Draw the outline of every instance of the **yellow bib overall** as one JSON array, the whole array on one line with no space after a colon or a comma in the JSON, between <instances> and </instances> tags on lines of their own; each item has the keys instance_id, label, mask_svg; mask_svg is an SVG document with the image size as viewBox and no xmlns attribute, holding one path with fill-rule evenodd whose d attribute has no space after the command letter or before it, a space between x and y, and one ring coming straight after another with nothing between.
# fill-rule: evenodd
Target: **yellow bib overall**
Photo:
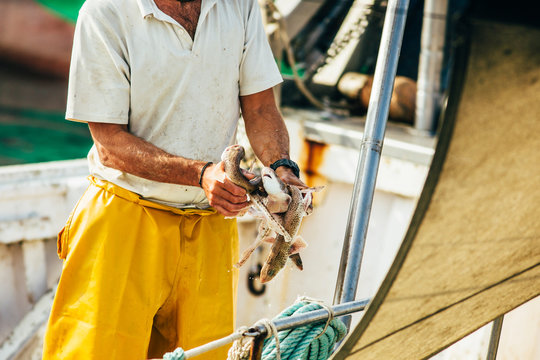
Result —
<instances>
[{"instance_id":1,"label":"yellow bib overall","mask_svg":"<svg viewBox=\"0 0 540 360\"><path fill-rule=\"evenodd\" d=\"M227 219L213 210L176 209L141 199L138 195L105 181L90 177L91 183L73 211L58 238L58 255L65 261L51 313L45 338L43 359L111 360L115 359L130 360L158 358L180 346L187 350L232 333L234 329L237 271L232 265L237 261L238 234L235 220ZM200 359L226 360L227 346L204 355Z\"/></svg>"}]
</instances>

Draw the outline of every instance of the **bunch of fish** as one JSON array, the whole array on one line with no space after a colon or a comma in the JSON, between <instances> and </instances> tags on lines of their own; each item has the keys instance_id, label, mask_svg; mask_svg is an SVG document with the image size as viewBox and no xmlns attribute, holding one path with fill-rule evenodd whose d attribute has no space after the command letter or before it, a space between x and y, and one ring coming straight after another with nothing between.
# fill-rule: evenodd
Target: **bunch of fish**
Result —
<instances>
[{"instance_id":1,"label":"bunch of fish","mask_svg":"<svg viewBox=\"0 0 540 360\"><path fill-rule=\"evenodd\" d=\"M303 266L299 251L308 245L298 234L302 218L311 213L312 192L320 191L323 187L300 189L296 186L283 183L271 168L265 166L261 171L261 176L249 180L243 175L240 163L244 156L246 150L240 145L232 145L225 149L222 155L222 160L225 165L225 171L230 180L247 191L251 205L249 209L250 213L261 219L257 238L243 253L240 260L235 266L239 267L244 264L256 248L264 242L272 243L271 250L265 261L260 274L260 281L264 283L270 281L286 265L287 259L291 259L296 266L302 271Z\"/></svg>"}]
</instances>

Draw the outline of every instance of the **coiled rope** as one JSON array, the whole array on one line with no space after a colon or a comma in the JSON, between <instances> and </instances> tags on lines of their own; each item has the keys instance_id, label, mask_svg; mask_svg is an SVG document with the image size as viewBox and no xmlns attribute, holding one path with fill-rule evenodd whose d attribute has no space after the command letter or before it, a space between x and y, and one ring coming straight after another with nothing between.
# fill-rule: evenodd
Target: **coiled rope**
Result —
<instances>
[{"instance_id":1,"label":"coiled rope","mask_svg":"<svg viewBox=\"0 0 540 360\"><path fill-rule=\"evenodd\" d=\"M322 322L310 324L292 329L283 330L278 332L273 321L266 319L259 320L256 325L263 325L270 337L265 340L263 347L262 360L327 360L331 354L334 345L346 335L347 329L342 321L334 318L334 311L320 300L303 297L298 299L295 303L277 316L274 320L301 314L324 308L329 312L329 317L326 323ZM251 342L253 338L240 335L248 329L242 327L229 337L236 338L228 353L228 360L248 360L250 355ZM164 355L163 360L186 360L183 349L179 348L172 352Z\"/></svg>"},{"instance_id":2,"label":"coiled rope","mask_svg":"<svg viewBox=\"0 0 540 360\"><path fill-rule=\"evenodd\" d=\"M328 310L329 314L329 319L324 323L319 323L311 324L296 328L280 331L277 336L267 339L264 344L262 359L267 360L326 360L331 355L334 345L344 337L347 331L346 327L342 321L337 319L333 319L334 315L332 309L321 301L308 298L300 298L291 306L278 315L276 319L292 316L324 308Z\"/></svg>"}]
</instances>

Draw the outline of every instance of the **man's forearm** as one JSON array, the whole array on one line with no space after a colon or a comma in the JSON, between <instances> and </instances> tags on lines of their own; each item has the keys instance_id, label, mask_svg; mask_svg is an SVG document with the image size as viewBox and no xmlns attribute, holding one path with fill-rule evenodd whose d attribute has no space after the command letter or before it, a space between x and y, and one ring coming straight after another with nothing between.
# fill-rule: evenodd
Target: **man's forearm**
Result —
<instances>
[{"instance_id":1,"label":"man's forearm","mask_svg":"<svg viewBox=\"0 0 540 360\"><path fill-rule=\"evenodd\" d=\"M103 165L113 168L147 179L160 182L195 186L199 186L199 174L206 161L188 159L170 154L150 143L129 133L123 125L95 123L89 123L89 127Z\"/></svg>"},{"instance_id":2,"label":"man's forearm","mask_svg":"<svg viewBox=\"0 0 540 360\"><path fill-rule=\"evenodd\" d=\"M89 125L102 164L140 177L159 182L195 186L201 185L211 206L225 216L235 216L248 205L245 190L232 183L225 175L223 162L206 167L203 178L201 178L201 171L206 163L206 161L188 159L170 154L148 142L129 133L126 126L113 124L91 123Z\"/></svg>"},{"instance_id":3,"label":"man's forearm","mask_svg":"<svg viewBox=\"0 0 540 360\"><path fill-rule=\"evenodd\" d=\"M252 147L259 160L266 166L267 166L280 159L285 158L289 159L289 139L288 132L279 113L270 109L260 109L263 110L251 115L254 118L246 123L246 131Z\"/></svg>"},{"instance_id":4,"label":"man's forearm","mask_svg":"<svg viewBox=\"0 0 540 360\"><path fill-rule=\"evenodd\" d=\"M241 98L242 112L248 137L251 145L255 153L261 162L266 166L282 158L289 158L289 138L287 129L281 115L278 110L275 104L272 89Z\"/></svg>"},{"instance_id":5,"label":"man's forearm","mask_svg":"<svg viewBox=\"0 0 540 360\"><path fill-rule=\"evenodd\" d=\"M255 153L264 165L268 166L276 161L280 159L289 159L289 139L288 132L282 117L275 103L272 88L258 93L241 97L242 114L245 122L246 130L250 143ZM302 188L307 187L293 172L289 167L281 166L276 169L276 174L286 183Z\"/></svg>"}]
</instances>

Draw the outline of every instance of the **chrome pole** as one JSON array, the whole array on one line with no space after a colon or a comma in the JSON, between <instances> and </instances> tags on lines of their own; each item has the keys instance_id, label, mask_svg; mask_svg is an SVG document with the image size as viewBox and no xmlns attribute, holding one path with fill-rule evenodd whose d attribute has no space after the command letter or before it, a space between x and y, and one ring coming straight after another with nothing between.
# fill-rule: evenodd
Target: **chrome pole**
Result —
<instances>
[{"instance_id":1,"label":"chrome pole","mask_svg":"<svg viewBox=\"0 0 540 360\"><path fill-rule=\"evenodd\" d=\"M440 106L441 96L441 74L444 52L447 13L448 11L448 0L426 0L424 7L424 11L421 38L421 51L419 61L415 114L415 129L423 133L432 133L435 129L436 113Z\"/></svg>"},{"instance_id":2,"label":"chrome pole","mask_svg":"<svg viewBox=\"0 0 540 360\"><path fill-rule=\"evenodd\" d=\"M278 331L304 326L313 323L324 321L328 319L329 315L328 311L324 308L300 314L274 320L273 321ZM365 298L364 300L356 301L335 305L331 307L336 317L346 315L364 310L370 300ZM266 328L262 325L256 325L249 330L255 330L262 334L266 333Z\"/></svg>"},{"instance_id":3,"label":"chrome pole","mask_svg":"<svg viewBox=\"0 0 540 360\"><path fill-rule=\"evenodd\" d=\"M497 355L500 338L502 330L504 315L499 316L501 317L496 318L493 322L489 345L488 348L488 353L485 360L495 360Z\"/></svg>"},{"instance_id":4,"label":"chrome pole","mask_svg":"<svg viewBox=\"0 0 540 360\"><path fill-rule=\"evenodd\" d=\"M350 302L355 299L373 197L391 97L403 35L409 0L390 0L387 7L375 72L374 78L357 168L354 190L350 208L347 228L344 241L340 271L338 275L334 300L340 303ZM350 315L344 319L348 327L350 326Z\"/></svg>"},{"instance_id":5,"label":"chrome pole","mask_svg":"<svg viewBox=\"0 0 540 360\"><path fill-rule=\"evenodd\" d=\"M228 344L244 336L248 336L257 337L262 335L269 336L264 325L255 324L247 332L241 333L237 332L225 337L195 348L185 351L185 359L193 358L209 351ZM309 324L328 320L329 314L325 308L274 320L273 321L277 331L304 326ZM331 306L335 316L340 316L364 310L370 299L362 300Z\"/></svg>"}]
</instances>

